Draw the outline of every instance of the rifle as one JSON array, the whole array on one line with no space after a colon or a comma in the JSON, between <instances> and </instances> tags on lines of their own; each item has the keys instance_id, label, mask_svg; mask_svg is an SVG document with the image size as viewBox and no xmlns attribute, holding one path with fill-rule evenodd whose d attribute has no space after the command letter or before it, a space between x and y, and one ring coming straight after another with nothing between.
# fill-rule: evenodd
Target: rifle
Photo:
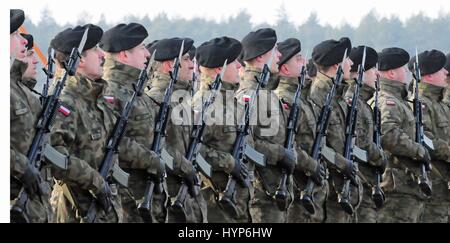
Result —
<instances>
[{"instance_id":1,"label":"rifle","mask_svg":"<svg viewBox=\"0 0 450 243\"><path fill-rule=\"evenodd\" d=\"M291 106L286 129L286 139L284 145L285 149L294 150L294 145L295 137L298 132L297 127L297 122L299 118L301 107L301 93L303 88L306 75L306 65L303 65L301 69L300 75L298 79L299 84L298 85L295 93L293 102ZM290 175L287 174L285 169L282 169L282 173L278 188L275 193L275 197L277 204L278 208L282 211L286 210L288 205L287 194L287 184Z\"/></svg>"},{"instance_id":2,"label":"rifle","mask_svg":"<svg viewBox=\"0 0 450 243\"><path fill-rule=\"evenodd\" d=\"M250 110L253 105L254 100L258 97L260 89L266 87L270 76L269 69L272 63L275 53L275 49L273 49L270 58L264 66L260 77L254 76L257 82L257 86L255 91L251 97L244 95L243 99L244 103L243 123L241 122L237 127L237 134L233 146L232 155L235 160L235 162L240 164L244 163L244 157L249 160L261 166L265 166L266 163L264 155L255 150L251 146L247 144L247 136L250 135ZM225 189L219 198L219 205L229 214L236 219L239 215L236 205L235 192L236 194L236 179L231 175L230 175ZM248 176L244 182L247 188L250 184Z\"/></svg>"},{"instance_id":3,"label":"rifle","mask_svg":"<svg viewBox=\"0 0 450 243\"><path fill-rule=\"evenodd\" d=\"M415 141L420 144L424 146L427 150L434 150L433 142L425 135L423 130L422 113L422 102L419 97L419 84L421 81L421 72L420 72L417 48L416 49L416 59L414 65L414 78L416 81L414 89L414 97L413 101L415 122L415 129L416 127L415 136ZM428 178L426 169L425 162L422 162L420 172L419 179L418 183L421 190L427 197L431 196L432 192L431 183Z\"/></svg>"},{"instance_id":4,"label":"rifle","mask_svg":"<svg viewBox=\"0 0 450 243\"><path fill-rule=\"evenodd\" d=\"M202 140L203 135L206 125L204 118L205 112L212 103L214 103L217 93L220 90L223 76L226 70L227 60L225 60L222 69L221 73L216 75L215 81L210 85L210 91L208 99L204 101L201 110L201 125L195 124L192 132L190 136L190 142L187 150L185 156L185 158L193 163L195 171L198 172L198 167L209 179L211 176L211 167L198 152L199 152ZM189 188L183 180L175 200L171 206L171 209L175 215L181 219L185 222L186 220L186 215L184 205L187 195L189 189L189 194L193 197L196 197L198 195L200 188L200 180L198 177L197 180L198 184L191 188Z\"/></svg>"},{"instance_id":5,"label":"rifle","mask_svg":"<svg viewBox=\"0 0 450 243\"><path fill-rule=\"evenodd\" d=\"M373 111L374 117L374 127L373 136L374 142L379 150L382 151L381 142L381 113L379 107L379 102L380 80L378 74L375 84L375 90L374 107ZM382 180L382 173L383 173L380 169L376 169L375 174L376 172L376 182L372 189L371 197L375 204L378 209L384 205L385 200L385 196L380 184Z\"/></svg>"},{"instance_id":6,"label":"rifle","mask_svg":"<svg viewBox=\"0 0 450 243\"><path fill-rule=\"evenodd\" d=\"M54 73L54 58L53 60L54 54L54 50L52 47L49 51L48 55L47 68L42 68L42 69L46 75L46 81L43 86L43 89L41 97L41 104L44 105L46 100L48 96L48 90L51 83L53 83Z\"/></svg>"},{"instance_id":7,"label":"rifle","mask_svg":"<svg viewBox=\"0 0 450 243\"><path fill-rule=\"evenodd\" d=\"M65 85L65 82L68 77L75 75L84 46L86 42L89 28L86 28L78 48L74 47L71 51L68 62L64 64L64 73L61 79L57 81L53 95L46 97L45 102L36 126L36 132L29 150L27 156L29 166L33 166L39 169L41 168L42 154L43 156L50 159L46 160L64 171L67 168L67 157L61 154L49 145L44 146L44 141L46 140L46 136L49 132L60 105L59 97ZM24 212L26 203L30 195L22 188L17 199L15 204L11 206L10 212L12 221L17 222L29 222Z\"/></svg>"},{"instance_id":8,"label":"rifle","mask_svg":"<svg viewBox=\"0 0 450 243\"><path fill-rule=\"evenodd\" d=\"M351 105L347 105L346 128L345 135L344 150L344 154L345 159L350 160L354 165L357 169L358 164L356 160L355 161L356 135L357 118L358 110L358 101L360 92L363 82L363 77L365 70L364 66L366 57L366 46L363 53L362 61L358 68L358 76L355 83L356 88L351 101ZM344 174L344 185L342 189L341 193L338 197L338 202L342 208L345 212L351 215L355 212L351 203L351 181L355 186L359 186L358 185L354 178L347 178Z\"/></svg>"},{"instance_id":9,"label":"rifle","mask_svg":"<svg viewBox=\"0 0 450 243\"><path fill-rule=\"evenodd\" d=\"M162 159L161 163L165 163L169 167L173 167L169 164L172 164L173 159L162 146L162 139L165 134L167 124L171 108L170 105L170 98L172 95L174 89L174 85L177 81L180 64L184 48L184 39L181 45L179 56L174 61L173 70L169 72L171 79L165 92L163 100L160 106L159 112L156 120L154 132L154 138L152 143L151 150L155 152ZM151 211L151 206L153 199L153 193L160 194L164 192L163 184L166 176L165 171L160 178L155 178L157 177L150 174L146 183L146 188L143 201L137 207L138 211L144 222L150 223L152 222Z\"/></svg>"},{"instance_id":10,"label":"rifle","mask_svg":"<svg viewBox=\"0 0 450 243\"><path fill-rule=\"evenodd\" d=\"M337 87L341 85L343 77L343 71L342 66L344 62L347 55L347 49L346 49L341 63L338 68L335 78L332 79L333 83L331 89L326 98L324 106L321 109L320 113L316 127L316 137L315 137L312 149L311 156L314 160L319 161L324 158L324 153L323 149L326 148L326 142L327 130L331 113L333 108L332 106L332 102L336 94ZM300 199L302 204L307 211L311 214L315 214L314 203L314 199L313 195L314 187L315 182L309 177L307 183L305 190L301 192ZM321 161L321 166L324 166Z\"/></svg>"},{"instance_id":11,"label":"rifle","mask_svg":"<svg viewBox=\"0 0 450 243\"><path fill-rule=\"evenodd\" d=\"M130 99L125 104L120 115L115 123L112 133L107 143L104 156L100 165L99 172L105 181L108 181L111 171L113 171L113 176L116 181L124 187L128 187L128 182L129 174L121 170L117 163L114 163L114 155L118 153L119 146L127 126L129 117L137 97L142 96L146 83L148 80L148 72L153 63L155 50L150 60L146 62L145 67L141 71L137 83L132 85L134 90ZM94 223L98 209L96 200L92 200L89 208L84 219L85 222Z\"/></svg>"}]
</instances>

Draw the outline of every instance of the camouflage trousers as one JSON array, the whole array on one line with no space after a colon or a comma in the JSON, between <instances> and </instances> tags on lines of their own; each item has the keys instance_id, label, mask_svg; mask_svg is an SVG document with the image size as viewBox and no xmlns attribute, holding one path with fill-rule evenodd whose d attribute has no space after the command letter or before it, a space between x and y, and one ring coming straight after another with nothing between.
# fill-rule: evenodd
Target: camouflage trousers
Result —
<instances>
[{"instance_id":1,"label":"camouflage trousers","mask_svg":"<svg viewBox=\"0 0 450 243\"><path fill-rule=\"evenodd\" d=\"M185 215L184 215L183 219L179 219L177 215L170 210L168 210L168 222L171 223L208 223L207 212L208 211L207 207L207 203L204 198L201 192L195 197L193 197L188 193L187 197L184 204L184 210ZM172 202L176 201L176 197L171 197L169 202L168 207L170 207Z\"/></svg>"},{"instance_id":2,"label":"camouflage trousers","mask_svg":"<svg viewBox=\"0 0 450 243\"><path fill-rule=\"evenodd\" d=\"M313 201L315 212L314 214L310 214L303 206L300 200L301 190L306 187L306 183L301 184L297 183L294 183L294 203L289 207L287 217L287 223L322 223L325 218L325 203L327 199L327 196L329 192L328 182L326 180L322 187L316 186L314 190L313 195L314 200Z\"/></svg>"},{"instance_id":3,"label":"camouflage trousers","mask_svg":"<svg viewBox=\"0 0 450 243\"><path fill-rule=\"evenodd\" d=\"M450 223L450 191L447 182L442 182L438 184L433 184L433 192L431 198L426 199L425 203L424 210L420 218L419 222L424 223Z\"/></svg>"},{"instance_id":4,"label":"camouflage trousers","mask_svg":"<svg viewBox=\"0 0 450 243\"><path fill-rule=\"evenodd\" d=\"M379 209L376 208L374 201L373 203L371 192L372 194L372 188L368 186L364 185L364 189L362 201L357 211L357 213L355 219L355 223L376 223L377 221L378 213Z\"/></svg>"},{"instance_id":5,"label":"camouflage trousers","mask_svg":"<svg viewBox=\"0 0 450 243\"><path fill-rule=\"evenodd\" d=\"M50 203L51 188L49 183L43 182L41 185L42 193L41 197L35 196L31 198L27 197L27 199L23 203L19 203L16 197L14 200L10 200L10 206L16 205L20 207L23 212L23 216L18 217L21 219L24 217L31 223L47 223L52 222L53 217L52 213L52 209ZM16 222L14 217L11 213L11 219L10 217L11 222Z\"/></svg>"},{"instance_id":6,"label":"camouflage trousers","mask_svg":"<svg viewBox=\"0 0 450 243\"><path fill-rule=\"evenodd\" d=\"M254 196L251 200L250 207L250 213L254 223L286 223L288 210L282 211L278 208L276 201L273 194L266 191L260 178L258 178L254 183ZM288 191L288 204L292 205L294 197L293 198L292 176L290 182L288 182L289 186L287 187Z\"/></svg>"},{"instance_id":7,"label":"camouflage trousers","mask_svg":"<svg viewBox=\"0 0 450 243\"><path fill-rule=\"evenodd\" d=\"M64 192L63 185L60 183L58 183L54 186L50 200L53 212L53 216L52 222L59 223L78 223L82 222L83 215L80 213L79 209L70 203ZM99 209L96 216L94 223L123 223L122 209L119 195L118 194L116 186L112 186L111 189L113 196L112 200L113 208L107 215L103 210ZM86 211L88 207L87 200L82 200L83 211Z\"/></svg>"}]
</instances>

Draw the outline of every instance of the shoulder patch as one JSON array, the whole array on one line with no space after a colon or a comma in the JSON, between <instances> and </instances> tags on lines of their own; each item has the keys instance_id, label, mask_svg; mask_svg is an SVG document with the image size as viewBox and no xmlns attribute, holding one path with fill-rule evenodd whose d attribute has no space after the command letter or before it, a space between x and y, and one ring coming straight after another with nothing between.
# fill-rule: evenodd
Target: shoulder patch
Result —
<instances>
[{"instance_id":1,"label":"shoulder patch","mask_svg":"<svg viewBox=\"0 0 450 243\"><path fill-rule=\"evenodd\" d=\"M64 115L66 117L68 117L70 115L71 111L67 108L62 105L61 104L58 110L58 111Z\"/></svg>"},{"instance_id":2,"label":"shoulder patch","mask_svg":"<svg viewBox=\"0 0 450 243\"><path fill-rule=\"evenodd\" d=\"M386 105L391 106L396 106L396 102L392 100L386 100Z\"/></svg>"},{"instance_id":3,"label":"shoulder patch","mask_svg":"<svg viewBox=\"0 0 450 243\"><path fill-rule=\"evenodd\" d=\"M106 96L105 94L104 98L107 103L114 104L115 99L114 96Z\"/></svg>"}]
</instances>

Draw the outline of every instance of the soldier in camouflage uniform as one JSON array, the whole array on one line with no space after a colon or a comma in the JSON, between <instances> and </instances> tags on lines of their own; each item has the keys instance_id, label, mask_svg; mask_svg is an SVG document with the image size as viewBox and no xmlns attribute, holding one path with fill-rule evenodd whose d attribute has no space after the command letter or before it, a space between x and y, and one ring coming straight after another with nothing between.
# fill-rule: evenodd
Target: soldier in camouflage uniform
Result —
<instances>
[{"instance_id":1,"label":"soldier in camouflage uniform","mask_svg":"<svg viewBox=\"0 0 450 243\"><path fill-rule=\"evenodd\" d=\"M312 84L310 95L311 103L317 120L321 110L330 91L333 83L333 78L337 72L339 63L341 63L343 70L343 77L342 84L337 87L336 94L332 101L332 110L328 126L328 130L325 144L336 152L335 162L328 167L330 174L329 181L329 195L326 204L326 222L351 222L352 216L343 211L338 201L344 181L344 177L351 178L356 182L358 186L351 186L351 203L355 211L360 203L362 195L362 186L356 174L356 169L352 161L346 160L342 155L344 151L345 132L347 109L347 104L343 97L347 84L345 80L350 79L350 70L352 62L347 56L342 64L341 62L346 49L348 54L351 49L351 41L347 38L342 38L338 41L334 40L327 40L320 43L314 47L312 54L312 58L317 68L317 75Z\"/></svg>"},{"instance_id":2,"label":"soldier in camouflage uniform","mask_svg":"<svg viewBox=\"0 0 450 243\"><path fill-rule=\"evenodd\" d=\"M145 182L149 173L159 178L164 171L164 167L160 166L160 160L158 155L154 152L150 150L153 139L154 120L157 114L157 110L152 101L149 97L144 94L142 96L138 96L131 111L126 129L119 148L119 159L120 167L130 174L128 188L119 187L124 214L124 222L143 222L143 221L137 210L137 206L143 199L146 186ZM144 46L143 41L148 35L144 26L136 23L129 24L120 24L105 32L100 43L100 47L106 52L103 79L108 82L103 90L103 96L109 99L108 106L116 116L120 116L125 105L130 99L134 91L133 85L135 85L141 71L145 66L147 59L150 55L149 51ZM158 208L165 207L162 203Z\"/></svg>"},{"instance_id":3,"label":"soldier in camouflage uniform","mask_svg":"<svg viewBox=\"0 0 450 243\"><path fill-rule=\"evenodd\" d=\"M248 223L252 222L249 209L250 197L252 193L252 188L245 187L242 183L244 179L248 174L248 166L237 164L232 155L233 145L236 139L237 132L238 108L234 98L234 93L237 89L240 80L238 75L240 65L237 59L242 49L241 43L233 38L225 37L215 38L200 45L197 50L196 58L200 66L200 90L194 95L193 104L194 111L202 112L202 106L205 99L207 99L211 91L211 86L215 80L216 76L221 72L225 59L227 62L226 70L222 79L222 84L213 104L205 111L205 123L207 124L203 135L203 139L200 152L212 167L212 174L211 178L205 178L202 193L207 201L208 213L208 222L217 223ZM236 218L231 215L222 208L218 202L219 194L224 191L230 174L237 180L235 199L238 215ZM252 144L250 137L247 137L250 144ZM211 116L214 112L215 116Z\"/></svg>"},{"instance_id":4,"label":"soldier in camouflage uniform","mask_svg":"<svg viewBox=\"0 0 450 243\"><path fill-rule=\"evenodd\" d=\"M377 78L378 72L375 67L378 60L378 54L372 47L366 47L366 56L364 68L363 83L360 89L360 94L358 100L358 107L357 128L356 126L357 136L356 145L368 152L368 163L361 163L359 166L360 173L359 175L363 184L364 189L362 202L358 210L356 222L367 223L376 223L377 217L377 209L372 199L372 189L375 184L376 174L377 169L382 175L387 164L387 156L374 142L373 136L374 126L374 120L373 111L368 102L373 97L375 90L375 82ZM361 64L365 46L359 46L352 49L349 56L353 63L351 70L351 76L355 81L358 77L358 68ZM344 97L350 105L356 88L356 83L352 81Z\"/></svg>"},{"instance_id":5,"label":"soldier in camouflage uniform","mask_svg":"<svg viewBox=\"0 0 450 243\"><path fill-rule=\"evenodd\" d=\"M295 200L288 211L288 221L293 223L300 222L306 223L309 222L319 223L324 221L325 216L325 202L328 192L328 185L325 179L326 175L325 167L321 165L310 156L315 136L316 123L313 111L307 100L307 96L311 86L311 78L305 79L305 83L301 93L301 104L299 118L296 125L298 131L295 137L297 145L296 149L298 156L296 169L294 173L294 191ZM300 53L301 49L301 44L299 40L294 38L290 38L278 44L278 48L282 55L279 63L280 77L280 82L275 92L278 97L284 105L285 110L289 110L292 105L297 88L299 84L299 76L303 65L306 65L306 61ZM315 180L314 197L314 203L315 213L311 214L306 211L299 200L301 192L306 186L308 176L310 176Z\"/></svg>"},{"instance_id":6,"label":"soldier in camouflage uniform","mask_svg":"<svg viewBox=\"0 0 450 243\"><path fill-rule=\"evenodd\" d=\"M93 200L97 200L98 208L95 222L122 222L122 213L116 185L105 181L98 171L99 166L102 161L107 140L114 125L110 114L107 110L106 105L108 98L101 95L106 82L101 79L103 72L102 63L104 59L104 54L96 45L101 39L103 31L100 27L93 25L86 25L67 29L57 34L51 42L51 47L55 49L58 68L62 68L62 63L66 62L73 47L78 47L85 29L89 27L87 41L81 54L81 58L75 75L68 77L65 87L60 97L62 104L56 116L51 138L52 144L57 150L69 157L68 170L63 173L55 173L55 178L59 180L55 186L52 195L52 199L55 212L56 222L80 222L86 214L88 208Z\"/></svg>"},{"instance_id":7,"label":"soldier in camouflage uniform","mask_svg":"<svg viewBox=\"0 0 450 243\"><path fill-rule=\"evenodd\" d=\"M407 98L407 89L406 85L407 81L405 64L407 64L409 59L409 54L404 50L400 48L386 48L379 54L378 67L381 76L380 83L381 87L379 104L381 113L382 139L382 146L386 152L389 152L391 156L385 173L383 177L382 187L386 196L386 203L383 209L379 210L377 222L418 222L419 218L423 211L424 205L424 198L418 187L417 182L421 161L430 163L431 158L426 148L420 144L415 142L415 125L413 112L410 108Z\"/></svg>"},{"instance_id":8,"label":"soldier in camouflage uniform","mask_svg":"<svg viewBox=\"0 0 450 243\"><path fill-rule=\"evenodd\" d=\"M192 163L184 157L189 143L189 139L192 126L191 113L191 107L187 104L190 97L190 80L192 77L193 63L188 53L193 45L193 40L189 38L174 38L161 40L156 43L155 60L159 62L158 69L151 80L152 88L145 93L153 100L155 106L159 108L163 100L165 92L171 79L169 73L172 69L174 64L173 60L178 57L183 39L184 41L184 47L180 63L179 75L174 86L174 92L171 98L171 106L173 109L169 115L169 119L166 131L165 144L168 152L174 159L173 171L168 171L166 180L170 199L166 206L170 206L179 191L181 178L190 186L196 184L196 176ZM197 197L193 198L188 194L185 205L186 218L187 222L196 223L207 222L206 207L206 203L200 193ZM177 222L179 219L168 209L168 222Z\"/></svg>"},{"instance_id":9,"label":"soldier in camouflage uniform","mask_svg":"<svg viewBox=\"0 0 450 243\"><path fill-rule=\"evenodd\" d=\"M445 54L436 50L422 52L418 56L420 69L422 77L422 81L419 85L419 96L423 103L423 114L424 133L433 140L434 149L430 153L433 163L433 169L431 173L432 185L432 197L426 199L424 211L419 222L434 222L445 223L449 222L450 202L450 193L449 189L450 173L449 167L450 159L450 107L443 103L442 100L445 89L448 85L446 79L448 72L444 67L446 61Z\"/></svg>"},{"instance_id":10,"label":"soldier in camouflage uniform","mask_svg":"<svg viewBox=\"0 0 450 243\"><path fill-rule=\"evenodd\" d=\"M27 40L19 34L17 30L24 23L24 11L17 9L10 9L10 54L14 59L10 71L10 176L10 200L11 205L16 204L16 200L22 188L28 193L29 198L25 203L25 208L22 208L24 214L30 222L42 223L51 221L51 209L48 201L50 196L51 190L50 183L46 180L52 178L48 168L44 167L40 170L32 166L28 163L27 154L30 147L36 131L35 129L38 117L42 110L41 105L37 97L33 94L28 85L24 82L28 68L28 63L32 62L32 56L28 56L26 52L27 48Z\"/></svg>"},{"instance_id":11,"label":"soldier in camouflage uniform","mask_svg":"<svg viewBox=\"0 0 450 243\"><path fill-rule=\"evenodd\" d=\"M269 28L265 28L250 33L245 36L241 42L243 46L243 54L242 59L246 64L244 77L237 92L238 101L242 102L244 95L252 96L256 89L258 82L255 77L260 77L264 66L271 58L273 63L269 63L269 69L272 74L267 74L272 76L266 87L261 87L258 97L253 101L256 109L251 109L251 125L255 125L253 132L253 136L255 141L255 149L264 154L267 160L267 167L263 168L257 167L255 171L257 175L254 184L255 195L251 202L250 212L252 216L253 222L274 223L283 223L287 221L287 208L279 208L274 197L282 175L282 168L288 174L286 198L289 206L293 201L292 174L294 170L297 158L296 150L287 149L283 146L286 138L286 122L288 114L284 112L281 104L273 91L277 87L278 83L277 77L271 75L278 73L278 69L277 64L281 55L278 51L276 45L277 37L275 31Z\"/></svg>"}]
</instances>

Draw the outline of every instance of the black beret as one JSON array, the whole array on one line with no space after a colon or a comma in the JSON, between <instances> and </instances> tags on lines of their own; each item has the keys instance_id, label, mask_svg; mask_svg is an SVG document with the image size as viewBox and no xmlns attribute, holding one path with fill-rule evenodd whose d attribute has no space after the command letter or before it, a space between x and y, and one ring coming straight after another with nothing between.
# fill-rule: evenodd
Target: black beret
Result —
<instances>
[{"instance_id":1,"label":"black beret","mask_svg":"<svg viewBox=\"0 0 450 243\"><path fill-rule=\"evenodd\" d=\"M153 53L156 47L156 46L155 44L160 40L155 40L146 45L147 50L151 53L149 54L153 54Z\"/></svg>"},{"instance_id":2,"label":"black beret","mask_svg":"<svg viewBox=\"0 0 450 243\"><path fill-rule=\"evenodd\" d=\"M100 42L100 46L103 50L107 52L116 53L122 51L131 49L142 43L148 35L147 31L143 25L136 23L131 23L129 24L119 24L105 32Z\"/></svg>"},{"instance_id":3,"label":"black beret","mask_svg":"<svg viewBox=\"0 0 450 243\"><path fill-rule=\"evenodd\" d=\"M444 53L440 51L434 49L430 51L425 51L421 53L418 55L420 72L421 72L421 75L425 75L432 74L439 71L440 70L445 67L446 61L446 57Z\"/></svg>"},{"instance_id":4,"label":"black beret","mask_svg":"<svg viewBox=\"0 0 450 243\"><path fill-rule=\"evenodd\" d=\"M299 40L295 38L289 38L284 41L279 43L278 43L277 47L282 56L281 57L279 63L278 62L279 67L288 61L294 56L299 53L300 53L301 49L301 44Z\"/></svg>"},{"instance_id":5,"label":"black beret","mask_svg":"<svg viewBox=\"0 0 450 243\"><path fill-rule=\"evenodd\" d=\"M170 60L174 59L179 56L181 45L184 39L184 47L182 55L184 55L189 52L194 42L192 39L188 38L171 38L169 39L163 39L159 41L155 44L156 51L155 58L156 61L161 61Z\"/></svg>"},{"instance_id":6,"label":"black beret","mask_svg":"<svg viewBox=\"0 0 450 243\"><path fill-rule=\"evenodd\" d=\"M383 71L385 71L398 68L403 66L408 63L408 62L410 58L409 54L403 49L395 47L391 47L393 48L387 48L383 49L379 54L378 52L378 70Z\"/></svg>"},{"instance_id":7,"label":"black beret","mask_svg":"<svg viewBox=\"0 0 450 243\"><path fill-rule=\"evenodd\" d=\"M362 63L362 59L365 45L352 48L349 57L352 60L353 64L351 68L351 72L355 72L358 71L358 66ZM378 60L378 55L376 51L372 48L370 47L366 47L366 56L364 68L366 71L376 66L376 64Z\"/></svg>"},{"instance_id":8,"label":"black beret","mask_svg":"<svg viewBox=\"0 0 450 243\"><path fill-rule=\"evenodd\" d=\"M334 65L342 62L343 56L346 49L347 51L347 57L350 52L352 47L350 39L346 37L342 37L339 41L330 39L331 40L326 40L320 43L313 48L312 57L313 61L317 64L325 67Z\"/></svg>"},{"instance_id":9,"label":"black beret","mask_svg":"<svg viewBox=\"0 0 450 243\"><path fill-rule=\"evenodd\" d=\"M34 40L32 35L28 34L20 33L21 36L27 40L27 45L25 46L27 50L31 50L33 48L34 44Z\"/></svg>"},{"instance_id":10,"label":"black beret","mask_svg":"<svg viewBox=\"0 0 450 243\"><path fill-rule=\"evenodd\" d=\"M10 34L11 34L17 30L23 23L25 19L25 15L23 10L19 9L10 9Z\"/></svg>"},{"instance_id":11,"label":"black beret","mask_svg":"<svg viewBox=\"0 0 450 243\"><path fill-rule=\"evenodd\" d=\"M308 62L306 66L308 75L310 77L315 77L317 74L317 69L314 63L313 62L312 57Z\"/></svg>"},{"instance_id":12,"label":"black beret","mask_svg":"<svg viewBox=\"0 0 450 243\"><path fill-rule=\"evenodd\" d=\"M449 75L450 76L450 54L449 52L446 56L446 63L444 68L449 72L448 76Z\"/></svg>"},{"instance_id":13,"label":"black beret","mask_svg":"<svg viewBox=\"0 0 450 243\"><path fill-rule=\"evenodd\" d=\"M193 44L191 48L189 51L189 55L191 60L193 60L196 54L196 48Z\"/></svg>"},{"instance_id":14,"label":"black beret","mask_svg":"<svg viewBox=\"0 0 450 243\"><path fill-rule=\"evenodd\" d=\"M51 40L50 45L55 50L63 53L70 54L73 48L77 48L80 44L81 40L86 28L89 27L89 29L85 45L83 51L90 49L94 47L98 44L101 39L103 34L103 30L98 26L92 24L88 24L83 26L77 26L73 28L68 28L59 33Z\"/></svg>"},{"instance_id":15,"label":"black beret","mask_svg":"<svg viewBox=\"0 0 450 243\"><path fill-rule=\"evenodd\" d=\"M226 59L227 63L231 63L238 58L241 52L242 48L242 44L237 40L232 38L226 37L221 37L219 38L215 38L209 41L202 43L197 49L196 58L199 65L205 67L211 68L222 67Z\"/></svg>"},{"instance_id":16,"label":"black beret","mask_svg":"<svg viewBox=\"0 0 450 243\"><path fill-rule=\"evenodd\" d=\"M251 32L244 37L241 42L243 47L243 51L242 60L245 61L255 58L266 53L272 49L275 45L277 41L277 36L275 30L268 28L264 28L256 31Z\"/></svg>"}]
</instances>

